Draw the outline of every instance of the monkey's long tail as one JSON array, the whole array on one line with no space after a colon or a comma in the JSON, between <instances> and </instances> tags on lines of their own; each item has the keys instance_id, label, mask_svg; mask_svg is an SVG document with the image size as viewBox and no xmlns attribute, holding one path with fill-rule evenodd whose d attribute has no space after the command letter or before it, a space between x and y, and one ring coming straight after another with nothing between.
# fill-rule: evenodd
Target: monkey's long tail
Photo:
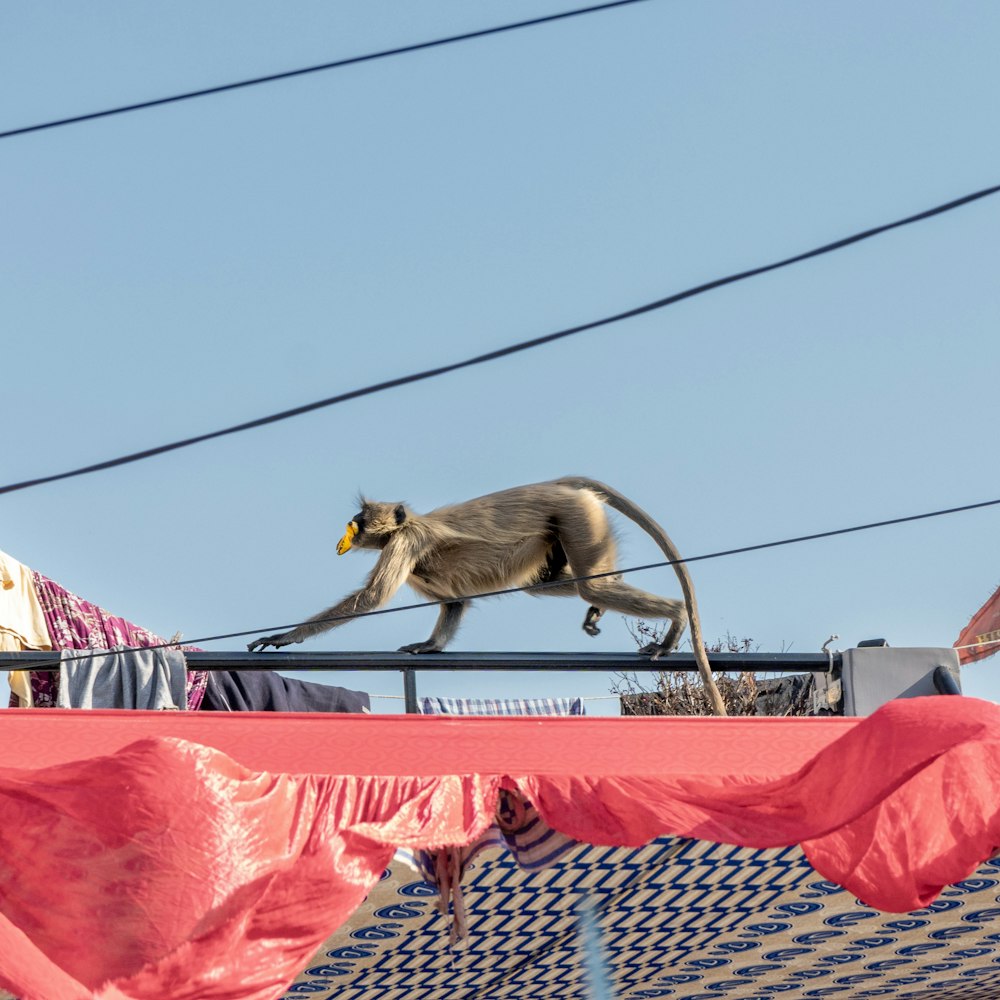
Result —
<instances>
[{"instance_id":1,"label":"monkey's long tail","mask_svg":"<svg viewBox=\"0 0 1000 1000\"><path fill-rule=\"evenodd\" d=\"M587 489L595 493L610 507L628 518L650 535L671 562L681 586L688 614L693 652L698 669L716 715L727 716L726 708L711 671L706 652L693 584L686 565L682 561L678 550L663 528L646 512L627 497L605 484L585 477L563 477L556 482L580 489Z\"/></svg>"}]
</instances>

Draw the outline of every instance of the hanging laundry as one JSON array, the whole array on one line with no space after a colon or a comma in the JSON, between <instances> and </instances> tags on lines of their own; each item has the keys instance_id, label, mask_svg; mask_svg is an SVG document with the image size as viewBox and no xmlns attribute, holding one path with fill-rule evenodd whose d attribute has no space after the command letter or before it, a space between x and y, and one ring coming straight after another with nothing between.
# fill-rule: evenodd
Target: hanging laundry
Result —
<instances>
[{"instance_id":1,"label":"hanging laundry","mask_svg":"<svg viewBox=\"0 0 1000 1000\"><path fill-rule=\"evenodd\" d=\"M0 550L0 650L13 652L29 650L50 650L52 647L42 610L35 589L31 570ZM31 687L28 671L11 671L8 676L17 703L28 708L31 704Z\"/></svg>"},{"instance_id":2,"label":"hanging laundry","mask_svg":"<svg viewBox=\"0 0 1000 1000\"><path fill-rule=\"evenodd\" d=\"M35 590L44 618L52 648L60 650L83 649L113 649L117 646L143 648L165 644L166 640L81 598L35 571L32 575ZM31 691L35 707L55 707L58 697L59 673L36 671L31 673ZM188 711L200 707L208 676L206 671L188 671L186 683L186 703ZM192 651L196 647L182 647Z\"/></svg>"},{"instance_id":3,"label":"hanging laundry","mask_svg":"<svg viewBox=\"0 0 1000 1000\"><path fill-rule=\"evenodd\" d=\"M585 715L582 698L487 699L466 698L423 697L421 701L421 714L508 716L544 716Z\"/></svg>"},{"instance_id":4,"label":"hanging laundry","mask_svg":"<svg viewBox=\"0 0 1000 1000\"><path fill-rule=\"evenodd\" d=\"M267 670L239 672L231 671L212 671L209 676L201 709L211 711L336 712L345 713L370 712L370 702L368 693L289 678Z\"/></svg>"},{"instance_id":5,"label":"hanging laundry","mask_svg":"<svg viewBox=\"0 0 1000 1000\"><path fill-rule=\"evenodd\" d=\"M186 708L186 664L183 652L176 649L156 649L128 650L120 646L114 650L86 655L74 650L63 650L61 655L59 688L57 696L57 708L110 709L178 710Z\"/></svg>"},{"instance_id":6,"label":"hanging laundry","mask_svg":"<svg viewBox=\"0 0 1000 1000\"><path fill-rule=\"evenodd\" d=\"M492 825L471 844L432 850L397 850L396 858L414 868L424 879L439 889L439 908L446 914L450 901L453 915L452 932L453 940L460 941L466 936L465 915L461 883L466 868L476 855L489 847L505 847L522 870L537 871L552 866L579 842L549 826L542 818L533 804L516 791L501 788ZM422 697L420 705L422 715L538 716L584 715L582 698L489 699Z\"/></svg>"}]
</instances>

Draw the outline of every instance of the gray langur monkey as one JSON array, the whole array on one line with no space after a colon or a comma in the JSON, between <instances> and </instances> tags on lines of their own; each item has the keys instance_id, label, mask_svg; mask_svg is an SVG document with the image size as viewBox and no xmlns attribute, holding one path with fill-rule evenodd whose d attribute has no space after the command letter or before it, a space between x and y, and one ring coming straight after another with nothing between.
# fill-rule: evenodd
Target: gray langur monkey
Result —
<instances>
[{"instance_id":1,"label":"gray langur monkey","mask_svg":"<svg viewBox=\"0 0 1000 1000\"><path fill-rule=\"evenodd\" d=\"M690 622L695 660L717 715L727 714L705 654L693 585L677 550L661 526L628 498L602 483L583 477L568 477L548 482L512 488L419 515L402 504L365 501L336 548L339 555L354 547L380 550L379 558L363 587L288 632L258 638L247 645L250 651L296 643L343 624L353 615L382 607L405 582L423 598L441 603L438 620L429 638L400 648L414 654L440 652L454 637L472 595L521 586L534 595L577 596L590 603L582 628L591 636L600 633L596 623L607 609L627 615L669 620L670 627L662 642L648 644L638 652L656 658L674 650L686 625ZM578 579L615 571L615 547L604 504L620 512L650 535L673 565L684 595L683 601L661 597L629 585L618 575Z\"/></svg>"}]
</instances>

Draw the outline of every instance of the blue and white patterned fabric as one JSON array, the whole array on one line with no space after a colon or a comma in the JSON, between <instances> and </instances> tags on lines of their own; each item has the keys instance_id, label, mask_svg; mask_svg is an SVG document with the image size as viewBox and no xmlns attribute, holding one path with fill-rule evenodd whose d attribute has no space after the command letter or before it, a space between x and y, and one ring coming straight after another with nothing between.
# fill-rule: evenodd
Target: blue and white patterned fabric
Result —
<instances>
[{"instance_id":1,"label":"blue and white patterned fabric","mask_svg":"<svg viewBox=\"0 0 1000 1000\"><path fill-rule=\"evenodd\" d=\"M539 871L552 865L579 842L549 827L541 818L533 805L506 791L501 791L497 812L496 823L474 842L464 847L447 849L460 878L471 860L485 848L502 848L509 852L519 867L527 871ZM411 851L402 849L396 852L396 859L408 864L430 884L436 885L440 851Z\"/></svg>"},{"instance_id":2,"label":"blue and white patterned fabric","mask_svg":"<svg viewBox=\"0 0 1000 1000\"><path fill-rule=\"evenodd\" d=\"M435 714L471 716L548 716L585 715L582 698L493 699L428 697L423 697L420 702L421 714Z\"/></svg>"},{"instance_id":3,"label":"blue and white patterned fabric","mask_svg":"<svg viewBox=\"0 0 1000 1000\"><path fill-rule=\"evenodd\" d=\"M479 852L488 847L506 848L519 866L528 871L539 870L552 864L579 842L547 826L531 804L505 791L500 797L495 824L473 843L465 847L449 849L447 858L460 880L466 866ZM421 714L431 715L494 716L559 716L584 714L582 698L493 699L425 697L421 699ZM395 857L411 866L431 884L437 885L441 854L437 852L400 850Z\"/></svg>"},{"instance_id":4,"label":"blue and white patterned fabric","mask_svg":"<svg viewBox=\"0 0 1000 1000\"><path fill-rule=\"evenodd\" d=\"M469 936L462 950L450 946L451 917L438 912L436 889L395 862L349 922L330 938L283 997L289 1000L462 1000L590 1000L576 912L579 903L586 900L595 915L613 1000L826 1000L998 1000L1000 996L1000 859L985 864L926 908L905 915L875 911L839 887L821 879L796 847L759 850L674 838L663 838L638 849L579 845L546 871L526 872L504 851L484 851L467 866L464 891Z\"/></svg>"}]
</instances>

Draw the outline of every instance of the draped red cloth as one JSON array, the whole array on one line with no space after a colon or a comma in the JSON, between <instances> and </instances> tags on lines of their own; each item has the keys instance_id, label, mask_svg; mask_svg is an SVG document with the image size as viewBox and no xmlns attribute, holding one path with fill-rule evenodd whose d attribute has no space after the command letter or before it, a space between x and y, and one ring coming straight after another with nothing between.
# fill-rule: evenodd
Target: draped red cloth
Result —
<instances>
[{"instance_id":1,"label":"draped red cloth","mask_svg":"<svg viewBox=\"0 0 1000 1000\"><path fill-rule=\"evenodd\" d=\"M964 697L936 697L892 702L866 720L345 718L244 717L237 723L197 722L181 713L4 712L0 763L36 748L46 768L0 767L0 985L26 1000L220 1000L277 998L329 934L346 919L373 886L397 846L428 848L469 843L491 823L500 787L515 789L533 802L549 825L583 842L634 846L666 833L759 847L801 843L815 869L876 908L905 911L927 905L945 885L965 877L1000 844L1000 707ZM267 768L261 763L286 761L298 752L300 768ZM107 748L106 756L91 756L94 744Z\"/></svg>"}]
</instances>

